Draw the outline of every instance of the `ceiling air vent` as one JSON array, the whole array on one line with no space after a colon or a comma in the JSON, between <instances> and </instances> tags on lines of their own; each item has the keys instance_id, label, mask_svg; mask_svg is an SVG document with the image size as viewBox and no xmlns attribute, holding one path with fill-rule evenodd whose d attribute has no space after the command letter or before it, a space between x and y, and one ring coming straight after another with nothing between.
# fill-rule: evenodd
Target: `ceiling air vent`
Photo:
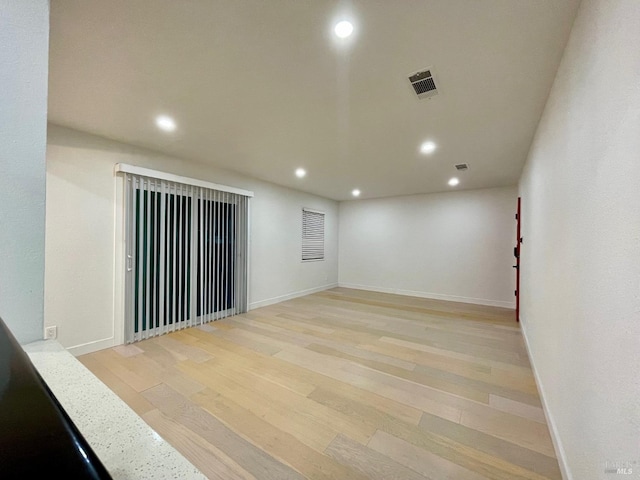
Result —
<instances>
[{"instance_id":1,"label":"ceiling air vent","mask_svg":"<svg viewBox=\"0 0 640 480\"><path fill-rule=\"evenodd\" d=\"M413 88L419 99L428 99L438 94L438 92L434 77L432 74L432 68L423 70L409 76L409 80Z\"/></svg>"},{"instance_id":2,"label":"ceiling air vent","mask_svg":"<svg viewBox=\"0 0 640 480\"><path fill-rule=\"evenodd\" d=\"M464 163L460 163L462 164L456 164L455 167L457 170L462 171L468 170L468 164Z\"/></svg>"}]
</instances>

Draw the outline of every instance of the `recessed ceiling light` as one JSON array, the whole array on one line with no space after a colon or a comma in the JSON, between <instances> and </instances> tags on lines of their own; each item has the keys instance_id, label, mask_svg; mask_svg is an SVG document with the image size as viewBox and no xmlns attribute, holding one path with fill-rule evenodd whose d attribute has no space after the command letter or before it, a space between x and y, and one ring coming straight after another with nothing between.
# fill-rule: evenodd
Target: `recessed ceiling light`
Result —
<instances>
[{"instance_id":1,"label":"recessed ceiling light","mask_svg":"<svg viewBox=\"0 0 640 480\"><path fill-rule=\"evenodd\" d=\"M358 197L360 194L361 193L359 189L355 189L352 192L352 194L354 197Z\"/></svg>"},{"instance_id":2,"label":"recessed ceiling light","mask_svg":"<svg viewBox=\"0 0 640 480\"><path fill-rule=\"evenodd\" d=\"M452 186L457 186L459 183L459 179L455 177L452 177L448 182L449 185Z\"/></svg>"},{"instance_id":3,"label":"recessed ceiling light","mask_svg":"<svg viewBox=\"0 0 640 480\"><path fill-rule=\"evenodd\" d=\"M436 149L436 144L432 141L426 141L421 144L420 148L420 152L423 154L427 155L433 153Z\"/></svg>"},{"instance_id":4,"label":"recessed ceiling light","mask_svg":"<svg viewBox=\"0 0 640 480\"><path fill-rule=\"evenodd\" d=\"M301 178L305 176L306 174L306 170L302 168L298 168L297 170L296 168L295 175L299 178Z\"/></svg>"},{"instance_id":5,"label":"recessed ceiling light","mask_svg":"<svg viewBox=\"0 0 640 480\"><path fill-rule=\"evenodd\" d=\"M346 21L341 21L336 24L334 28L334 31L337 37L342 38L346 38L350 36L353 32L354 28L352 22Z\"/></svg>"},{"instance_id":6,"label":"recessed ceiling light","mask_svg":"<svg viewBox=\"0 0 640 480\"><path fill-rule=\"evenodd\" d=\"M176 124L173 118L165 115L161 115L156 118L156 123L157 127L164 131L171 132L176 129Z\"/></svg>"}]
</instances>

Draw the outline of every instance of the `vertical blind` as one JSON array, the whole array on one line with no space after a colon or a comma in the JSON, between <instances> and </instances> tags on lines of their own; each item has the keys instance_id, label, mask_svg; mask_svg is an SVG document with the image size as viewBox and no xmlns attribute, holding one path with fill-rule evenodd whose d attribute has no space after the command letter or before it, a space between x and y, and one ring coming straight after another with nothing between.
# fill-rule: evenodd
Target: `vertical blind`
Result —
<instances>
[{"instance_id":1,"label":"vertical blind","mask_svg":"<svg viewBox=\"0 0 640 480\"><path fill-rule=\"evenodd\" d=\"M302 210L302 261L320 260L324 259L324 232L325 214L321 212L305 209Z\"/></svg>"},{"instance_id":2,"label":"vertical blind","mask_svg":"<svg viewBox=\"0 0 640 480\"><path fill-rule=\"evenodd\" d=\"M247 311L248 199L244 195L133 174L125 173L125 229L127 260L125 287L125 339L127 343L201 324Z\"/></svg>"}]
</instances>

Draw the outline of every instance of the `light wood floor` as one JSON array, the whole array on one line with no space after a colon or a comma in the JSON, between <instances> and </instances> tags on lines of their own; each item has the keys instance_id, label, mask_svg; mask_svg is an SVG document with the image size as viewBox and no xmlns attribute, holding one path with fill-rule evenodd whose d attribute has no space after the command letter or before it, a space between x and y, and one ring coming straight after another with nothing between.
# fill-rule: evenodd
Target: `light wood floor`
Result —
<instances>
[{"instance_id":1,"label":"light wood floor","mask_svg":"<svg viewBox=\"0 0 640 480\"><path fill-rule=\"evenodd\" d=\"M81 361L126 402L162 436L210 478L273 480L300 479L505 479L557 479L561 477L521 334L510 310L337 288L253 311L215 323L79 357Z\"/></svg>"}]
</instances>

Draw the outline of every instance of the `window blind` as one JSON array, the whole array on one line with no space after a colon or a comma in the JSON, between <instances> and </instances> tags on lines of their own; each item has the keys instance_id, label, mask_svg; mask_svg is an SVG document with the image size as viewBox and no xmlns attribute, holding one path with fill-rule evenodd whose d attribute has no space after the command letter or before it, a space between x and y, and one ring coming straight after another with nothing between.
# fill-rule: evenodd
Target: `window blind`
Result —
<instances>
[{"instance_id":1,"label":"window blind","mask_svg":"<svg viewBox=\"0 0 640 480\"><path fill-rule=\"evenodd\" d=\"M127 258L125 285L125 342L131 342L208 322L248 311L248 196L134 174L125 173L125 198L126 212L125 227Z\"/></svg>"},{"instance_id":2,"label":"window blind","mask_svg":"<svg viewBox=\"0 0 640 480\"><path fill-rule=\"evenodd\" d=\"M325 222L325 214L321 212L305 209L302 210L302 261L324 260L324 244Z\"/></svg>"}]
</instances>

